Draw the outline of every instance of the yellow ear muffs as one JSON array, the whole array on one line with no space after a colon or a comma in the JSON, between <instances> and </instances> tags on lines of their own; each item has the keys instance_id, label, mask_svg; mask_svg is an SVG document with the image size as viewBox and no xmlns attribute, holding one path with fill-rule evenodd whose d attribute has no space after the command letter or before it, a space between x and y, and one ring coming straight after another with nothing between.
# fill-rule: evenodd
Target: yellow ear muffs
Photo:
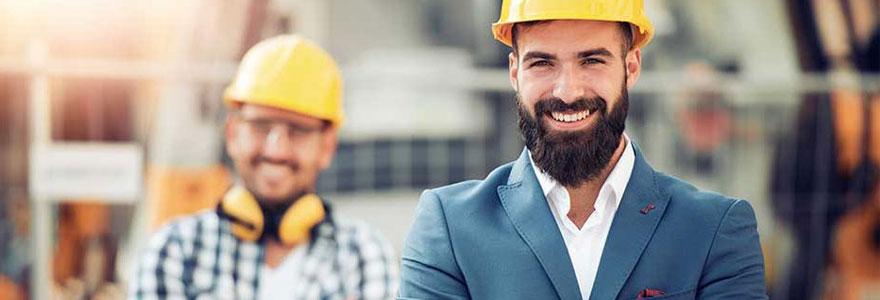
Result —
<instances>
[{"instance_id":1,"label":"yellow ear muffs","mask_svg":"<svg viewBox=\"0 0 880 300\"><path fill-rule=\"evenodd\" d=\"M295 245L306 241L310 236L311 229L317 224L324 220L326 214L323 203L316 194L307 194L301 197L284 210L277 225L277 232L274 232L275 226L266 227L267 214L271 214L270 219L276 220L277 214L264 211L252 194L240 186L233 186L224 196L217 209L218 214L232 221L231 229L233 234L241 240L253 242L259 240L265 235L275 237L284 245ZM273 231L264 233L264 230Z\"/></svg>"},{"instance_id":2,"label":"yellow ear muffs","mask_svg":"<svg viewBox=\"0 0 880 300\"><path fill-rule=\"evenodd\" d=\"M280 241L286 245L293 245L303 243L309 238L311 229L325 218L325 212L323 204L320 198L314 194L306 194L300 198L288 208L284 214L278 227L278 236Z\"/></svg>"},{"instance_id":3,"label":"yellow ear muffs","mask_svg":"<svg viewBox=\"0 0 880 300\"><path fill-rule=\"evenodd\" d=\"M239 238L246 241L256 241L261 237L264 226L264 218L262 210L255 198L244 188L239 186L234 186L225 194L218 208L218 212L227 217L232 221L231 229L234 235Z\"/></svg>"}]
</instances>

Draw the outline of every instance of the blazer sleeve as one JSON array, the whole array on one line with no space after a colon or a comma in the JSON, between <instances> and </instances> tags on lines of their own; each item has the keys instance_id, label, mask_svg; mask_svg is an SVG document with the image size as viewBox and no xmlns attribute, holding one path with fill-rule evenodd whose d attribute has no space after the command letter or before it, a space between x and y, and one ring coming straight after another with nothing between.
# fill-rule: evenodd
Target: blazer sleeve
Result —
<instances>
[{"instance_id":1,"label":"blazer sleeve","mask_svg":"<svg viewBox=\"0 0 880 300\"><path fill-rule=\"evenodd\" d=\"M423 193L418 205L414 222L407 237L402 254L401 277L398 299L470 299L465 281L456 261L453 250L446 218L442 204L436 194L428 190Z\"/></svg>"},{"instance_id":2,"label":"blazer sleeve","mask_svg":"<svg viewBox=\"0 0 880 300\"><path fill-rule=\"evenodd\" d=\"M749 203L743 200L736 200L728 209L717 230L699 283L697 299L766 299L763 255L757 231L757 224L754 212Z\"/></svg>"}]
</instances>

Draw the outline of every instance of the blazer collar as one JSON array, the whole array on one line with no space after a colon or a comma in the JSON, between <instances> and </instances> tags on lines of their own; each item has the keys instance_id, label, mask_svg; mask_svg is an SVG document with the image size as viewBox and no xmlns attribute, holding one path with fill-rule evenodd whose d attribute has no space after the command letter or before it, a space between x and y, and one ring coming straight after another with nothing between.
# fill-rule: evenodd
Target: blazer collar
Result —
<instances>
[{"instance_id":1,"label":"blazer collar","mask_svg":"<svg viewBox=\"0 0 880 300\"><path fill-rule=\"evenodd\" d=\"M669 196L662 193L657 185L655 172L646 161L640 149L633 143L636 156L632 174L610 229L604 248L596 278L590 298L595 299L616 299L628 277L631 273L651 238L664 213L669 201Z\"/></svg>"},{"instance_id":2,"label":"blazer collar","mask_svg":"<svg viewBox=\"0 0 880 300\"><path fill-rule=\"evenodd\" d=\"M632 174L625 190L607 238L594 285L589 299L615 299L621 290L651 238L665 211L670 197L660 192L657 184L655 171L647 162L637 144L632 142L635 158ZM524 150L520 156L514 163L508 177L507 185L502 185L497 188L498 194L504 208L519 234L535 254L552 283L561 299L581 299L578 283L566 247L531 164L528 151Z\"/></svg>"},{"instance_id":3,"label":"blazer collar","mask_svg":"<svg viewBox=\"0 0 880 300\"><path fill-rule=\"evenodd\" d=\"M523 151L519 158L513 165L506 185L498 186L497 191L503 207L514 226L519 234L534 253L554 287L560 299L569 300L582 299L574 270L563 239L544 195L536 177L531 167L528 151Z\"/></svg>"}]
</instances>

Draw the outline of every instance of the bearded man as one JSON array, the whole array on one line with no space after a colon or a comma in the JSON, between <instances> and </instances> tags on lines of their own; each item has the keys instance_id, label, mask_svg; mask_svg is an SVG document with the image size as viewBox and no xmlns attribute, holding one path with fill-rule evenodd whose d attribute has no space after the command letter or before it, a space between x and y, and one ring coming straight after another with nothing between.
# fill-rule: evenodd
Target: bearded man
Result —
<instances>
[{"instance_id":1,"label":"bearded man","mask_svg":"<svg viewBox=\"0 0 880 300\"><path fill-rule=\"evenodd\" d=\"M685 182L652 169L637 146L624 132L628 106L628 91L639 79L642 48L649 43L654 30L644 13L642 0L504 0L499 21L493 25L494 38L511 47L509 58L509 79L516 93L520 130L526 146L518 160L495 169L484 180L464 182L423 192L403 253L399 299L639 299L657 297L665 299L766 299L763 260L754 212L748 202L697 189Z\"/></svg>"}]
</instances>

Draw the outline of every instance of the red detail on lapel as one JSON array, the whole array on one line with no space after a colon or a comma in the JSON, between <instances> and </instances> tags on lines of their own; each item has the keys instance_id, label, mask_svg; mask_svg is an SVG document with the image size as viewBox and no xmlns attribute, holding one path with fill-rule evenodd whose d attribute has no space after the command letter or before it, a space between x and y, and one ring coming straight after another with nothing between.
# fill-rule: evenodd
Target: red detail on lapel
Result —
<instances>
[{"instance_id":1,"label":"red detail on lapel","mask_svg":"<svg viewBox=\"0 0 880 300\"><path fill-rule=\"evenodd\" d=\"M651 211L649 210L652 210L656 207L652 204L649 204L644 208L640 210L641 213L646 215L647 214Z\"/></svg>"},{"instance_id":2,"label":"red detail on lapel","mask_svg":"<svg viewBox=\"0 0 880 300\"><path fill-rule=\"evenodd\" d=\"M643 291L639 293L637 299L644 299L662 296L665 296L665 293L659 290L649 289L644 289Z\"/></svg>"}]
</instances>

